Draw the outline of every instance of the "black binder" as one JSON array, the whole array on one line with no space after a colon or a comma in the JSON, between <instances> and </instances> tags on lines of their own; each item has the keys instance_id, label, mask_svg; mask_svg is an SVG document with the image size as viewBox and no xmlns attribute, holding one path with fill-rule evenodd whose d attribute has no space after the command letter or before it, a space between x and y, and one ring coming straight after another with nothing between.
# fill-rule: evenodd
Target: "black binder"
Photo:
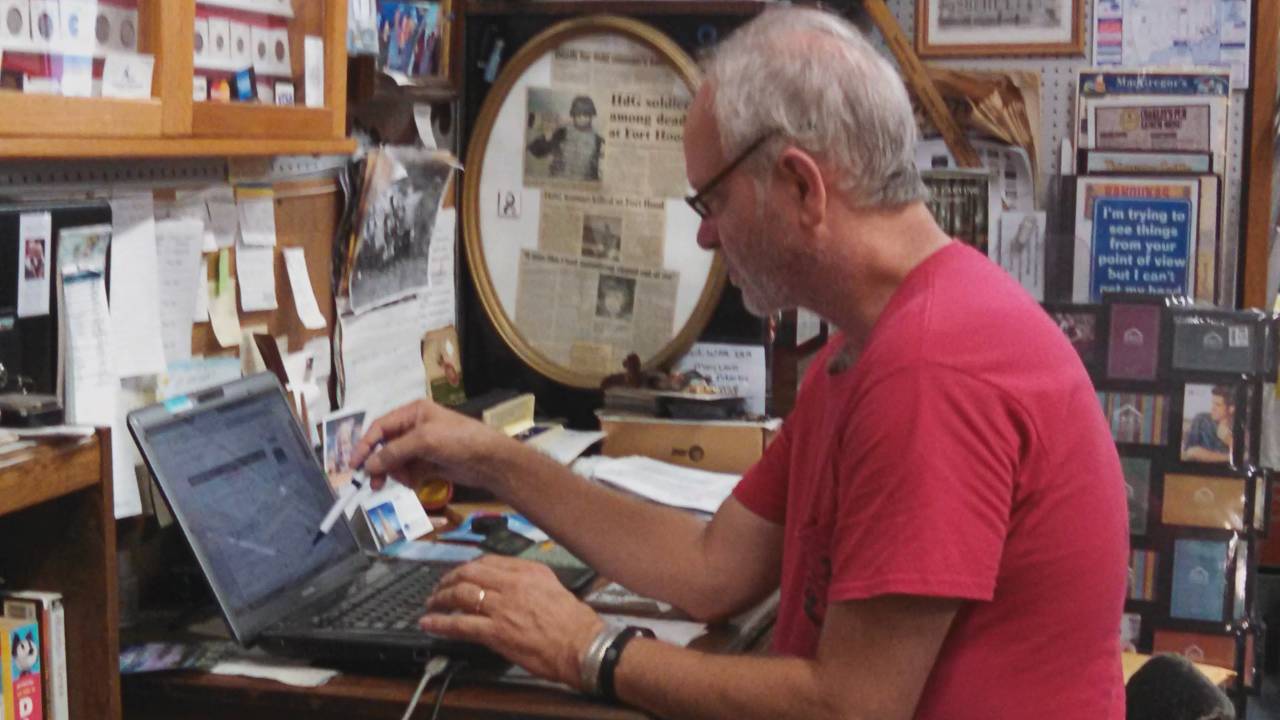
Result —
<instances>
[{"instance_id":1,"label":"black binder","mask_svg":"<svg viewBox=\"0 0 1280 720\"><path fill-rule=\"evenodd\" d=\"M111 223L110 206L104 201L76 202L56 201L39 203L7 204L0 202L0 360L8 374L9 386L0 388L0 392L17 390L16 375L31 379L29 392L58 395L59 337L57 318L56 263L59 233L61 229ZM39 317L17 318L18 279L21 270L19 260L19 226L21 214L48 211L52 220L51 252L46 264L51 272L49 314Z\"/></svg>"}]
</instances>

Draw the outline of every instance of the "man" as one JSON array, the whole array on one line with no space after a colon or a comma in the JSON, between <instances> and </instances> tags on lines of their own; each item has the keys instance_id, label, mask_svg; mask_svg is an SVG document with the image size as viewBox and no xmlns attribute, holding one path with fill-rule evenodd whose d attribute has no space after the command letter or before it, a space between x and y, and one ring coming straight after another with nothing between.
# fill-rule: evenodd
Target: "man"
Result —
<instances>
[{"instance_id":1,"label":"man","mask_svg":"<svg viewBox=\"0 0 1280 720\"><path fill-rule=\"evenodd\" d=\"M592 127L597 112L593 101L589 96L579 95L572 100L570 108L571 124L559 127L549 136L537 137L529 143L527 150L534 158L543 158L550 154L549 177L586 181L600 181L600 162L603 150L604 140Z\"/></svg>"},{"instance_id":2,"label":"man","mask_svg":"<svg viewBox=\"0 0 1280 720\"><path fill-rule=\"evenodd\" d=\"M1235 401L1233 388L1225 385L1212 386L1209 412L1197 413L1191 420L1184 434L1182 454L1182 459L1189 461L1219 463L1230 463L1234 436Z\"/></svg>"},{"instance_id":3,"label":"man","mask_svg":"<svg viewBox=\"0 0 1280 720\"><path fill-rule=\"evenodd\" d=\"M644 638L631 639L610 662L598 661L599 639L612 637L595 613L560 589L545 569L510 559L483 559L452 572L429 601L421 627L432 633L484 642L534 673L587 689L609 678L594 668L609 665L615 697L664 717L782 718L1123 718L1124 704L1119 655L1119 627L1126 583L1127 519L1121 468L1089 380L1069 343L1030 297L994 264L940 232L923 203L924 191L913 163L915 132L906 91L891 66L848 24L814 9L769 10L730 37L712 58L686 120L685 153L702 247L720 250L751 311L762 315L798 305L813 309L843 330L810 371L785 427L708 524L583 482L551 461L428 402L407 406L374 423L356 452L370 474L415 478L433 471L493 491L609 578L705 620L726 617L782 587L772 657L711 656Z\"/></svg>"}]
</instances>

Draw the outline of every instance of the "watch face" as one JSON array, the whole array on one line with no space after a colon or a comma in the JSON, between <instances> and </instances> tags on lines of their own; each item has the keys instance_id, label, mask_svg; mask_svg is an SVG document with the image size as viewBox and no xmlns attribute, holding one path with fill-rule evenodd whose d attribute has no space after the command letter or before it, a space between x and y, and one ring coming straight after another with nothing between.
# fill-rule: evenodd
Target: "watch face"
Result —
<instances>
[{"instance_id":1,"label":"watch face","mask_svg":"<svg viewBox=\"0 0 1280 720\"><path fill-rule=\"evenodd\" d=\"M111 36L111 24L109 19L104 15L97 15L95 30L95 37L99 44L106 44Z\"/></svg>"},{"instance_id":2,"label":"watch face","mask_svg":"<svg viewBox=\"0 0 1280 720\"><path fill-rule=\"evenodd\" d=\"M275 44L275 54L277 61L284 62L286 59L286 50L284 42L278 40Z\"/></svg>"},{"instance_id":3,"label":"watch face","mask_svg":"<svg viewBox=\"0 0 1280 720\"><path fill-rule=\"evenodd\" d=\"M132 20L126 20L123 24L121 30L121 39L124 46L128 48L133 48L136 43L136 29Z\"/></svg>"},{"instance_id":4,"label":"watch face","mask_svg":"<svg viewBox=\"0 0 1280 720\"><path fill-rule=\"evenodd\" d=\"M42 39L49 39L52 37L53 27L53 21L48 13L41 13L41 14L37 22L37 29Z\"/></svg>"}]
</instances>

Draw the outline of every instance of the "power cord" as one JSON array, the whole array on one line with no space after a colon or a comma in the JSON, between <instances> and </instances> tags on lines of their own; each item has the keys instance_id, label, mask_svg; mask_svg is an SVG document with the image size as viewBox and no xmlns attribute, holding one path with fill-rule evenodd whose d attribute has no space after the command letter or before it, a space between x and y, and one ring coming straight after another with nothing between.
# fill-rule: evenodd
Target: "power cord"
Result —
<instances>
[{"instance_id":1,"label":"power cord","mask_svg":"<svg viewBox=\"0 0 1280 720\"><path fill-rule=\"evenodd\" d=\"M430 718L430 720L437 720L443 701L443 699L451 681L456 673L465 663L459 662L451 665L438 690L436 698Z\"/></svg>"},{"instance_id":2,"label":"power cord","mask_svg":"<svg viewBox=\"0 0 1280 720\"><path fill-rule=\"evenodd\" d=\"M409 720L417 706L423 692L432 679L438 676L452 665L449 657L438 655L430 658L426 663L423 674L401 720ZM440 706L440 701L449 680L455 671L451 669L441 688L432 717L435 718Z\"/></svg>"}]
</instances>

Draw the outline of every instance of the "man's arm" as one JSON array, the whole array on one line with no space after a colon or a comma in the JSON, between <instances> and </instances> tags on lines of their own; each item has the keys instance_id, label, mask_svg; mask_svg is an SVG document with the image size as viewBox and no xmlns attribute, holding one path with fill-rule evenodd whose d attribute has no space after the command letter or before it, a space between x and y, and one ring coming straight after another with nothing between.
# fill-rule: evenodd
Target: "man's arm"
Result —
<instances>
[{"instance_id":1,"label":"man's arm","mask_svg":"<svg viewBox=\"0 0 1280 720\"><path fill-rule=\"evenodd\" d=\"M522 513L595 569L638 593L670 602L696 618L707 620L730 615L755 602L778 586L783 529L749 512L734 499L728 500L708 524L682 511L642 501L585 481L554 460L469 418L424 400L405 406L376 421L357 446L352 461L364 465L377 484L388 474L407 482L434 475L489 490Z\"/></svg>"},{"instance_id":2,"label":"man's arm","mask_svg":"<svg viewBox=\"0 0 1280 720\"><path fill-rule=\"evenodd\" d=\"M801 717L812 720L883 720L911 718L961 600L904 596L885 596L830 604L815 659L750 656L710 655L652 640L636 639L626 646L614 676L615 692L621 700L667 718L756 718ZM549 572L526 572L518 560L496 559L474 563L451 575L430 602L430 613L420 621L424 630L448 637L481 642L535 673L579 688L580 657L601 624L584 604L567 601ZM487 588L483 603L476 603L477 587Z\"/></svg>"}]
</instances>

